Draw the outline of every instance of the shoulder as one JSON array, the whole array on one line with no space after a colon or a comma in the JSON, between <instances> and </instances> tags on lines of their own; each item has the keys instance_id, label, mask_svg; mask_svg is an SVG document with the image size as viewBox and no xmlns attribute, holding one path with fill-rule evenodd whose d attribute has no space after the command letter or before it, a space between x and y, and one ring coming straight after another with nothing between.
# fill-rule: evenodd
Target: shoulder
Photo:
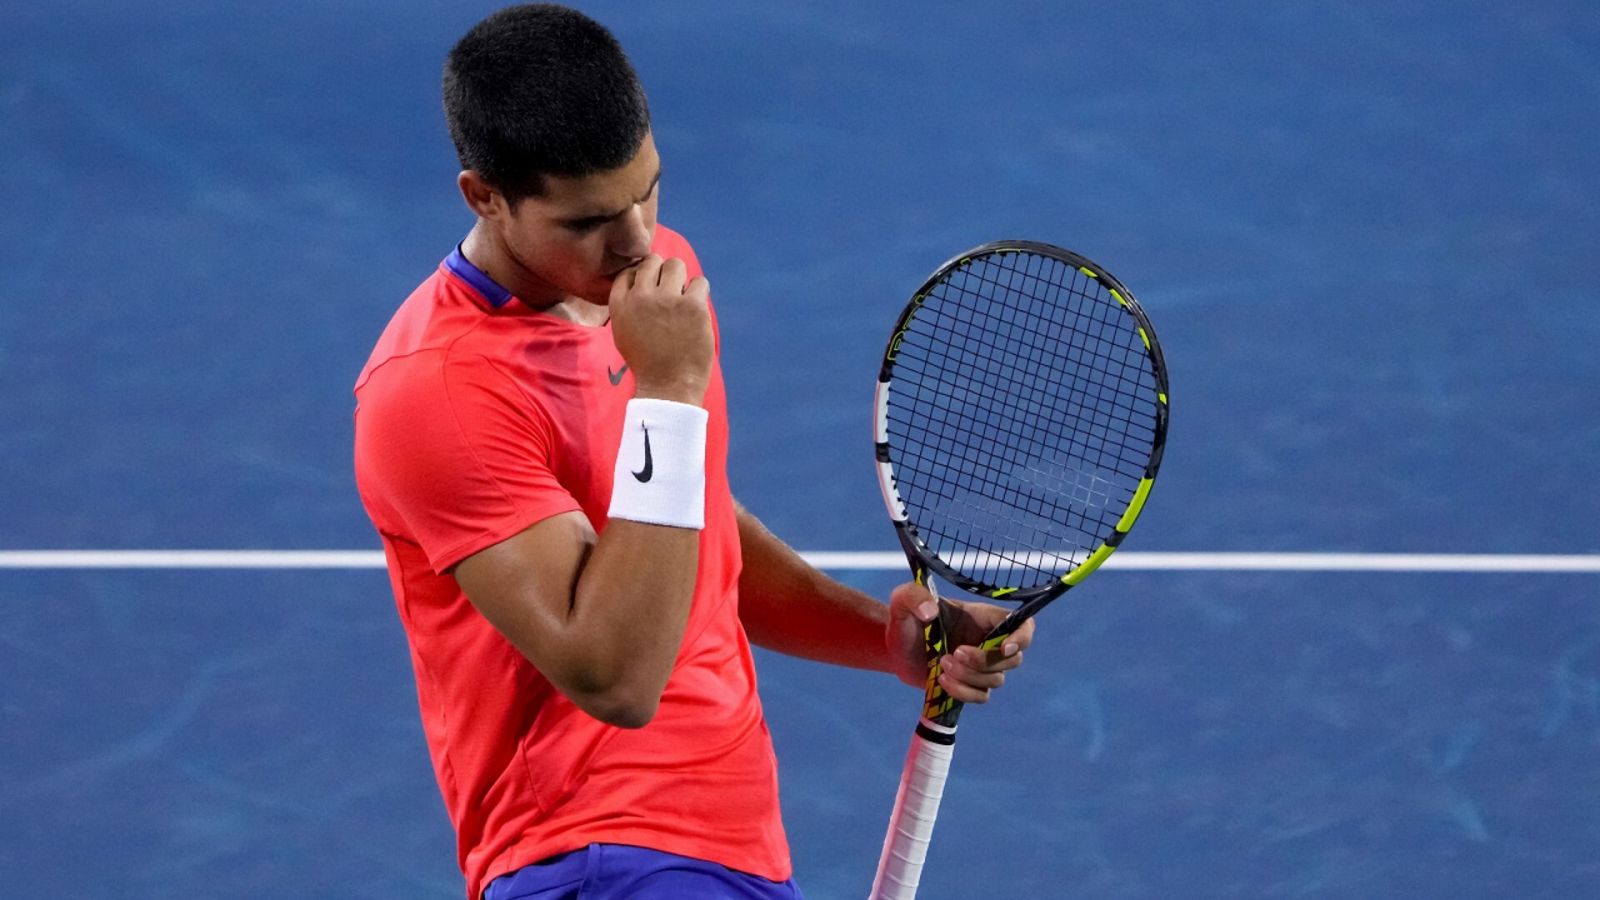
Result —
<instances>
[{"instance_id":1,"label":"shoulder","mask_svg":"<svg viewBox=\"0 0 1600 900\"><path fill-rule=\"evenodd\" d=\"M436 422L450 422L461 419L464 410L490 401L518 406L524 398L515 381L486 355L457 345L424 348L402 356L392 357L370 371L357 389L357 424L393 429L398 434L413 433Z\"/></svg>"},{"instance_id":2,"label":"shoulder","mask_svg":"<svg viewBox=\"0 0 1600 900\"><path fill-rule=\"evenodd\" d=\"M357 380L356 389L358 396L377 372L383 371L415 369L415 363L437 358L441 351L447 351L457 340L473 331L481 317L466 314L470 305L462 299L460 288L448 275L442 265L420 284L393 313L375 344Z\"/></svg>"},{"instance_id":3,"label":"shoulder","mask_svg":"<svg viewBox=\"0 0 1600 900\"><path fill-rule=\"evenodd\" d=\"M397 508L446 502L477 492L499 495L504 492L497 477L502 469L514 470L546 458L552 441L551 426L542 409L497 363L481 355L432 349L391 361L373 373L357 392L353 447L358 486L371 509L381 502Z\"/></svg>"}]
</instances>

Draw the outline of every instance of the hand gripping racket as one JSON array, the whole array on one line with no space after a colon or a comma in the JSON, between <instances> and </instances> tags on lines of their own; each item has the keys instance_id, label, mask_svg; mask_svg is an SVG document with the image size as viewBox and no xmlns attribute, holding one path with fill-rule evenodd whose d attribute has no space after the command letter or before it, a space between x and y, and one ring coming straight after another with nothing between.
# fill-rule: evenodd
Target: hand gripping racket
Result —
<instances>
[{"instance_id":1,"label":"hand gripping racket","mask_svg":"<svg viewBox=\"0 0 1600 900\"><path fill-rule=\"evenodd\" d=\"M916 581L934 591L933 575L972 595L1019 604L981 643L983 650L997 648L1027 619L1096 570L1121 543L1144 507L1161 459L1168 421L1167 372L1153 328L1132 294L1109 272L1075 253L1038 242L1004 241L979 246L943 264L916 292L896 323L882 362L875 398L875 452L883 497ZM940 660L947 652L945 628L938 617L925 628L928 668L924 707L910 747L871 895L874 900L909 900L915 896L951 758L961 705L939 686Z\"/></svg>"}]
</instances>

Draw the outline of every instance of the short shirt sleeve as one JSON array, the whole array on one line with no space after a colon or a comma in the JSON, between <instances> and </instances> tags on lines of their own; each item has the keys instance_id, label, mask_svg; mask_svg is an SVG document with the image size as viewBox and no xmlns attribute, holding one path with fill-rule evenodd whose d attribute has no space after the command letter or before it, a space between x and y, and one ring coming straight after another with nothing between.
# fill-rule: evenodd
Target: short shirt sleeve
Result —
<instances>
[{"instance_id":1,"label":"short shirt sleeve","mask_svg":"<svg viewBox=\"0 0 1600 900\"><path fill-rule=\"evenodd\" d=\"M358 393L355 448L357 479L363 502L379 529L419 544L434 570L442 575L466 557L508 538L547 517L582 508L576 499L559 483L552 468L553 430L539 405L488 359L478 356L446 359L441 353L426 352L391 362L374 372Z\"/></svg>"}]
</instances>

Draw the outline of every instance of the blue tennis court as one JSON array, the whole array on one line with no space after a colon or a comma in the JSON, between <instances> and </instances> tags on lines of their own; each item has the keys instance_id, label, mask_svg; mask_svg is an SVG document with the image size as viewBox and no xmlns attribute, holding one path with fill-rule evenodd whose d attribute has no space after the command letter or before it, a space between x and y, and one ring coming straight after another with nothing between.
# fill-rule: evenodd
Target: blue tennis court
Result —
<instances>
[{"instance_id":1,"label":"blue tennis court","mask_svg":"<svg viewBox=\"0 0 1600 900\"><path fill-rule=\"evenodd\" d=\"M925 274L961 249L1002 236L1051 241L1087 254L1126 280L1156 323L1171 371L1173 421L1160 480L1126 552L1442 554L1441 572L1109 568L1045 615L1028 663L990 707L968 711L922 897L1600 897L1600 403L1600 20L1589 3L1006 5L826 1L806 4L583 4L627 46L649 92L664 170L661 220L694 241L718 303L733 430L730 474L737 497L802 551L893 552L870 451L872 382L892 318ZM468 229L437 93L443 53L494 5L426 0L200 4L19 1L0 10L0 792L0 896L452 899L463 887L423 739L404 636L351 475L351 386L388 315ZM865 896L919 699L889 679L762 654L759 663L799 882L812 900ZM358 551L340 566L97 568L80 555L25 559L33 551ZM904 575L892 567L839 569L838 577L883 596ZM1562 555L1566 572L1495 571L1504 554Z\"/></svg>"}]
</instances>

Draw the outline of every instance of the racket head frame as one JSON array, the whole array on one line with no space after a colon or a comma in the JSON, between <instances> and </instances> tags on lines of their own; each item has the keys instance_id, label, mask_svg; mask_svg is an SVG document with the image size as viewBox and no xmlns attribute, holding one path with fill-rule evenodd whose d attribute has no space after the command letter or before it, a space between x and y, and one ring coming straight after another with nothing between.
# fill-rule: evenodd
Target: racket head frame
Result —
<instances>
[{"instance_id":1,"label":"racket head frame","mask_svg":"<svg viewBox=\"0 0 1600 900\"><path fill-rule=\"evenodd\" d=\"M1147 314L1129 289L1104 267L1070 250L1035 241L1003 240L979 245L944 262L922 283L898 317L884 353L875 393L874 439L878 478L885 505L915 580L933 590L932 575L969 594L1018 605L979 645L985 650L997 648L1025 621L1092 573L1116 550L1141 513L1163 457L1169 414L1167 369L1163 353ZM1026 253L1052 258L1099 282L1131 318L1144 344L1156 391L1152 446L1142 479L1123 516L1094 552L1073 568L1047 583L1023 587L984 583L948 564L922 539L899 494L895 473L895 452L888 435L888 410L897 357L903 340L928 297L943 281L978 258L1007 253ZM938 686L938 660L946 649L944 624L937 618L925 630L930 668L924 719L952 727L961 707Z\"/></svg>"}]
</instances>

